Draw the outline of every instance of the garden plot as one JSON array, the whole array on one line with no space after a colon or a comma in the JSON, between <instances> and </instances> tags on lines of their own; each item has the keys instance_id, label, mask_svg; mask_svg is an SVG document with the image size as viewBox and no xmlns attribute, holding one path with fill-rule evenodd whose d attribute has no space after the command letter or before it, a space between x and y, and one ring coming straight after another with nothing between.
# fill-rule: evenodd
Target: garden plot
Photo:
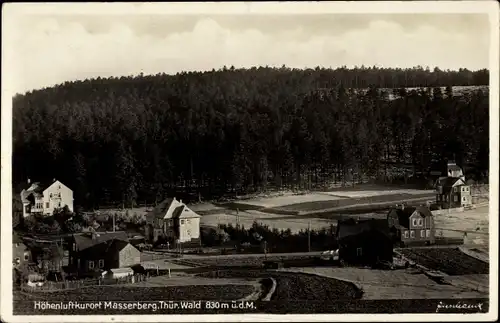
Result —
<instances>
[{"instance_id":1,"label":"garden plot","mask_svg":"<svg viewBox=\"0 0 500 323\"><path fill-rule=\"evenodd\" d=\"M467 232L465 244L475 244L479 245L488 244L489 240L489 210L488 205L474 209L456 213L436 215L435 214L434 219L436 230L436 235L441 236L455 238L464 238L464 232Z\"/></svg>"},{"instance_id":2,"label":"garden plot","mask_svg":"<svg viewBox=\"0 0 500 323\"><path fill-rule=\"evenodd\" d=\"M415 248L413 249L401 249L401 253L406 257L423 266L431 270L436 270L451 275L464 275L485 274L489 274L489 264L467 255L459 250L459 248Z\"/></svg>"},{"instance_id":3,"label":"garden plot","mask_svg":"<svg viewBox=\"0 0 500 323\"><path fill-rule=\"evenodd\" d=\"M412 274L404 270L379 270L356 268L308 267L310 268L284 269L284 271L288 271L308 273L348 281L353 283L364 290L363 299L432 299L455 298L474 298L487 297L487 294L466 288L439 284L428 278L422 274Z\"/></svg>"},{"instance_id":4,"label":"garden plot","mask_svg":"<svg viewBox=\"0 0 500 323\"><path fill-rule=\"evenodd\" d=\"M244 226L246 228L250 228L254 222L260 223L264 225L268 225L270 229L285 230L290 229L294 233L298 232L301 230L306 230L309 226L314 230L320 230L324 228L329 228L331 224L335 224L337 222L328 219L314 218L306 218L284 217L283 215L266 213L255 211L240 212L239 213L239 224ZM235 213L227 214L229 213L221 213L217 214L202 215L200 222L202 226L216 226L219 224L230 224L236 226L238 218Z\"/></svg>"}]
</instances>

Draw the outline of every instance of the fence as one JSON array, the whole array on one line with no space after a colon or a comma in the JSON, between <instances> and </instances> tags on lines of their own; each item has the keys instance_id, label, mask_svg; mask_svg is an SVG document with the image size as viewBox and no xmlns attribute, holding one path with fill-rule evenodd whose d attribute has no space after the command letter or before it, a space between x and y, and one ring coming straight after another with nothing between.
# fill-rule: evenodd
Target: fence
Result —
<instances>
[{"instance_id":1,"label":"fence","mask_svg":"<svg viewBox=\"0 0 500 323\"><path fill-rule=\"evenodd\" d=\"M29 286L24 283L21 287L21 291L32 292L54 291L61 290L65 290L78 289L86 287L95 286L106 285L127 284L140 282L146 280L149 276L142 274L135 274L129 276L117 278L109 278L105 277L103 278L89 279L75 280L73 281L69 280L60 282L46 281L40 286Z\"/></svg>"}]
</instances>

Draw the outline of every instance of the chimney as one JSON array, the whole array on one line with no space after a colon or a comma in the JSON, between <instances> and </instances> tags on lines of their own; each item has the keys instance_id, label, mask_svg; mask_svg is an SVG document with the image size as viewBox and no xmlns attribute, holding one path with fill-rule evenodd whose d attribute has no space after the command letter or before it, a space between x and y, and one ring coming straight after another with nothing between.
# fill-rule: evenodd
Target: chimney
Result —
<instances>
[{"instance_id":1,"label":"chimney","mask_svg":"<svg viewBox=\"0 0 500 323\"><path fill-rule=\"evenodd\" d=\"M29 177L27 180L28 185L29 184L31 184L31 181Z\"/></svg>"},{"instance_id":2,"label":"chimney","mask_svg":"<svg viewBox=\"0 0 500 323\"><path fill-rule=\"evenodd\" d=\"M179 201L182 205L182 199L181 199Z\"/></svg>"},{"instance_id":3,"label":"chimney","mask_svg":"<svg viewBox=\"0 0 500 323\"><path fill-rule=\"evenodd\" d=\"M57 181L56 180L56 178L53 178L53 182Z\"/></svg>"}]
</instances>

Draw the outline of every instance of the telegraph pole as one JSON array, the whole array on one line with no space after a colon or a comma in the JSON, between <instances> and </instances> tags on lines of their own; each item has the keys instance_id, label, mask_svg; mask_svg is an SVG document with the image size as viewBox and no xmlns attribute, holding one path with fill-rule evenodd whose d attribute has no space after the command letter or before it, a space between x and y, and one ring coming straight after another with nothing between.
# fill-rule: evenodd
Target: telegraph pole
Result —
<instances>
[{"instance_id":1,"label":"telegraph pole","mask_svg":"<svg viewBox=\"0 0 500 323\"><path fill-rule=\"evenodd\" d=\"M311 223L309 220L308 225L308 251L311 252Z\"/></svg>"}]
</instances>

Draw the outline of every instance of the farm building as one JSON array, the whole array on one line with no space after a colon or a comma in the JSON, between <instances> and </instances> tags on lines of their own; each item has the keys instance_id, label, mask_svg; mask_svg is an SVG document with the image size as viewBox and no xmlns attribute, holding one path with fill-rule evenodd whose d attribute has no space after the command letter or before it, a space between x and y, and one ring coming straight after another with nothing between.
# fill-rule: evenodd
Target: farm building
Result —
<instances>
[{"instance_id":1,"label":"farm building","mask_svg":"<svg viewBox=\"0 0 500 323\"><path fill-rule=\"evenodd\" d=\"M337 236L339 247L339 259L350 264L355 264L372 265L379 261L387 261L392 262L393 256L393 245L389 233L389 228L385 219L374 219L357 221L353 219L348 220L340 221L337 226Z\"/></svg>"},{"instance_id":2,"label":"farm building","mask_svg":"<svg viewBox=\"0 0 500 323\"><path fill-rule=\"evenodd\" d=\"M28 178L28 183L29 187L21 191L21 198L23 205L23 216L26 217L32 214L52 215L54 211L67 206L70 211L73 211L73 191L56 179L50 182L36 182L31 184L30 180Z\"/></svg>"},{"instance_id":3,"label":"farm building","mask_svg":"<svg viewBox=\"0 0 500 323\"><path fill-rule=\"evenodd\" d=\"M140 263L140 251L127 241L116 239L112 239L97 244L85 249L79 253L79 263L78 272L90 272L98 270L108 270L129 267Z\"/></svg>"},{"instance_id":4,"label":"farm building","mask_svg":"<svg viewBox=\"0 0 500 323\"><path fill-rule=\"evenodd\" d=\"M75 272L85 272L92 264L89 265L88 260L95 260L88 252L87 250L95 246L114 240L122 241L128 243L128 238L126 232L122 231L112 232L98 232L93 231L89 232L74 234L67 239L67 244L69 251L69 263L70 271ZM95 267L99 267L99 258ZM88 265L85 267L85 263Z\"/></svg>"},{"instance_id":5,"label":"farm building","mask_svg":"<svg viewBox=\"0 0 500 323\"><path fill-rule=\"evenodd\" d=\"M471 189L470 186L465 183L465 180L462 176L461 178L455 177L443 177L437 181L436 186L436 203L443 208L453 208L466 206L471 205L472 201Z\"/></svg>"},{"instance_id":6,"label":"farm building","mask_svg":"<svg viewBox=\"0 0 500 323\"><path fill-rule=\"evenodd\" d=\"M179 201L174 198L168 198L163 201L150 212L146 216L146 237L149 241L156 242L160 238L164 238L168 240L176 241L177 240L182 243L187 242L199 241L200 237L200 216L189 208L180 199Z\"/></svg>"},{"instance_id":7,"label":"farm building","mask_svg":"<svg viewBox=\"0 0 500 323\"><path fill-rule=\"evenodd\" d=\"M404 205L400 208L395 208L390 210L387 215L387 221L390 229L393 242L400 245L421 244L433 244L435 240L435 229L433 216L429 208L421 206L417 207L405 207Z\"/></svg>"}]
</instances>

